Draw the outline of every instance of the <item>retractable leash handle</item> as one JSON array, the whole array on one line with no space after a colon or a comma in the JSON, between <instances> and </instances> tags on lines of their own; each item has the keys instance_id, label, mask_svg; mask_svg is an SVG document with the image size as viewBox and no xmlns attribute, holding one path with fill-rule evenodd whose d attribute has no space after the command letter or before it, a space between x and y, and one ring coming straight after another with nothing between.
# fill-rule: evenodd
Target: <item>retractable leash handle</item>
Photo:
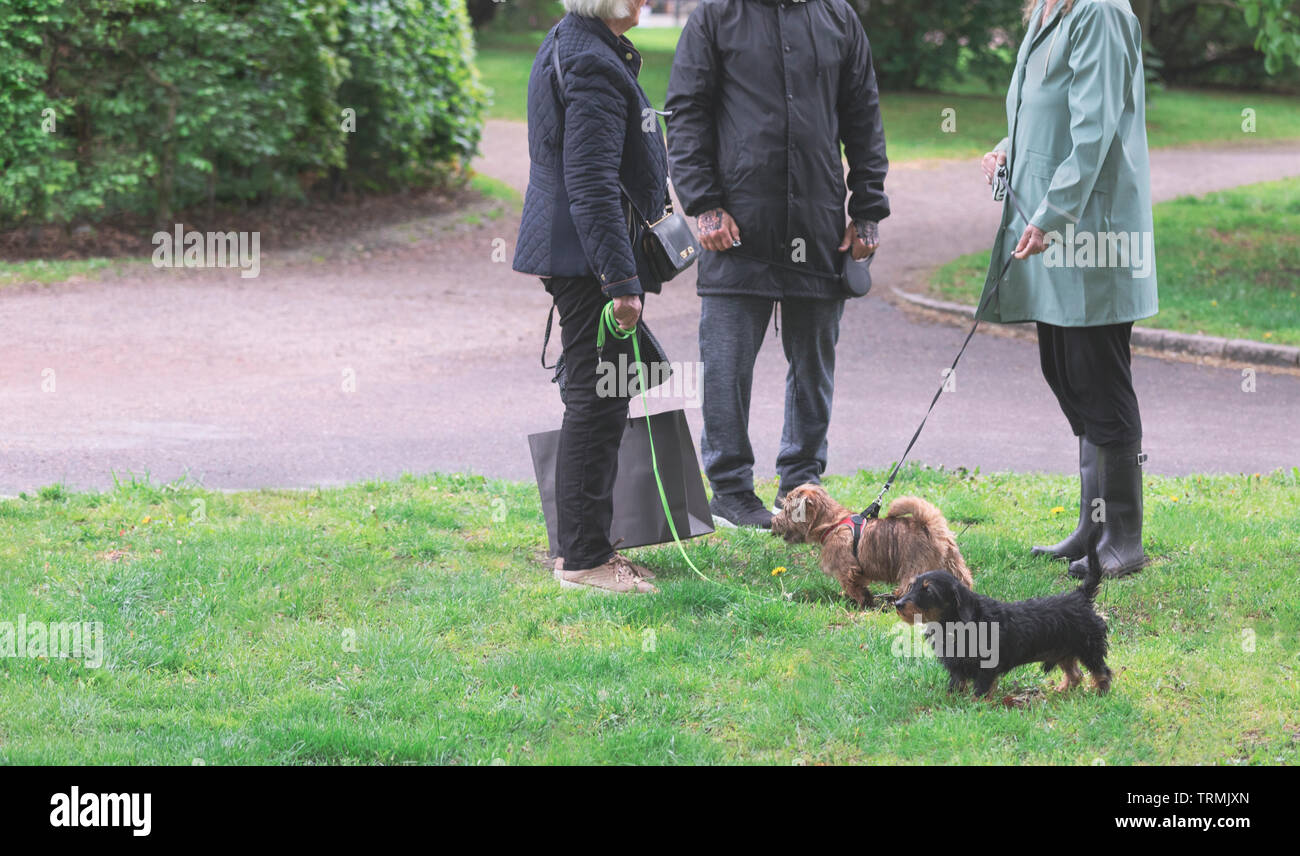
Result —
<instances>
[{"instance_id":1,"label":"retractable leash handle","mask_svg":"<svg viewBox=\"0 0 1300 856\"><path fill-rule=\"evenodd\" d=\"M902 465L912 449L943 392L947 379L956 368L980 323L982 313L997 290L1015 258L1013 250L1002 267L992 287L976 307L974 322L943 381L936 392L926 412L903 453L891 471L884 485L875 499L861 514L854 517L855 534L862 520L878 518L884 496L892 487ZM994 183L994 200L1000 200L1008 196L1021 217L1028 221L1009 182L1006 164L999 164Z\"/></svg>"}]
</instances>

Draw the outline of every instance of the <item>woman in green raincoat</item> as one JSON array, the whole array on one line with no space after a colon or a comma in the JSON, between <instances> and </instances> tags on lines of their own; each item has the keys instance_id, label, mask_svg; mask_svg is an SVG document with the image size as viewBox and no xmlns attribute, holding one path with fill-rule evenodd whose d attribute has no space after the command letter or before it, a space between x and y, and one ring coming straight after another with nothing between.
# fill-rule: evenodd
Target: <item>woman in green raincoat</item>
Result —
<instances>
[{"instance_id":1,"label":"woman in green raincoat","mask_svg":"<svg viewBox=\"0 0 1300 856\"><path fill-rule=\"evenodd\" d=\"M1157 312L1156 283L1140 28L1127 0L1031 0L1026 10L1029 32L1021 45L1007 99L1009 135L982 159L985 176L991 182L1000 163L1007 166L1009 189L982 299L981 318L999 322L1037 321L1042 371L1080 443L1080 518L1075 532L1054 546L1033 548L1034 554L1070 560L1070 574L1082 577L1087 570L1086 545L1094 527L1103 525L1099 556L1105 576L1119 576L1139 570L1145 563L1142 541L1141 419L1131 376L1130 337L1133 322ZM1012 254L1015 259L999 283L998 274Z\"/></svg>"}]
</instances>

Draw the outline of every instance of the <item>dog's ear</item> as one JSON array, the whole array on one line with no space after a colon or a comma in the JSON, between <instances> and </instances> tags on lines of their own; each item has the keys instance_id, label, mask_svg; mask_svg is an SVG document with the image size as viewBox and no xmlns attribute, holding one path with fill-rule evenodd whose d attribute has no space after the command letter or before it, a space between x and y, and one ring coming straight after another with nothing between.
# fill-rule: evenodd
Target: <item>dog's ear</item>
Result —
<instances>
[{"instance_id":1,"label":"dog's ear","mask_svg":"<svg viewBox=\"0 0 1300 856\"><path fill-rule=\"evenodd\" d=\"M810 522L817 522L827 514L831 501L825 490L819 486L810 483L803 485L796 489L800 500L805 517Z\"/></svg>"},{"instance_id":2,"label":"dog's ear","mask_svg":"<svg viewBox=\"0 0 1300 856\"><path fill-rule=\"evenodd\" d=\"M951 584L958 617L960 621L969 623L976 621L977 604L974 596L969 589L954 580Z\"/></svg>"},{"instance_id":3,"label":"dog's ear","mask_svg":"<svg viewBox=\"0 0 1300 856\"><path fill-rule=\"evenodd\" d=\"M793 521L802 522L805 520L806 498L801 488L795 488L788 493L784 499L782 507L787 516Z\"/></svg>"}]
</instances>

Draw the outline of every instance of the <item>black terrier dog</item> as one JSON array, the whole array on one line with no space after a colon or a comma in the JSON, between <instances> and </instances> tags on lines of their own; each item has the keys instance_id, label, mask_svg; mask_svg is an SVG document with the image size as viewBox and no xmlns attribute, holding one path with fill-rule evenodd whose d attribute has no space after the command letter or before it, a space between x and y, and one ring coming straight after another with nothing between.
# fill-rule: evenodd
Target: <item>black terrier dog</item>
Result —
<instances>
[{"instance_id":1,"label":"black terrier dog","mask_svg":"<svg viewBox=\"0 0 1300 856\"><path fill-rule=\"evenodd\" d=\"M989 696L1001 675L1025 663L1042 662L1044 673L1059 665L1065 675L1058 689L1069 690L1080 683L1079 661L1089 670L1099 694L1108 692L1113 674L1104 661L1108 648L1106 622L1095 612L1093 604L1100 582L1100 566L1096 554L1100 528L1090 537L1088 574L1082 585L1068 593L1008 603L973 592L945 571L929 571L915 578L905 595L894 603L901 618L910 624L918 617L926 623L925 635L950 676L949 691L962 690L973 680L975 696Z\"/></svg>"}]
</instances>

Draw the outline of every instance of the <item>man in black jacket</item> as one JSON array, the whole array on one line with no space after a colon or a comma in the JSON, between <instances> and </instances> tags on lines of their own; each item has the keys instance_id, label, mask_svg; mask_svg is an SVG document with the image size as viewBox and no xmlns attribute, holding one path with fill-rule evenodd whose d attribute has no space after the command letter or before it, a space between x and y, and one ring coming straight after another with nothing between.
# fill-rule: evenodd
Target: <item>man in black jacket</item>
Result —
<instances>
[{"instance_id":1,"label":"man in black jacket","mask_svg":"<svg viewBox=\"0 0 1300 856\"><path fill-rule=\"evenodd\" d=\"M771 515L753 489L753 454L747 431L754 362L777 303L783 316L782 341L788 363L777 504L789 490L805 482L818 482L825 468L834 371L834 352L845 295L838 277L843 252L862 260L876 251L879 224L890 212L883 186L887 164L875 77L867 37L848 0L705 0L692 13L678 43L667 95L669 157L673 184L687 214L696 217L703 253L699 264L698 291L701 297L700 348L704 365L702 454L714 495L711 507L717 523L769 527ZM847 217L841 143L849 165Z\"/></svg>"}]
</instances>

